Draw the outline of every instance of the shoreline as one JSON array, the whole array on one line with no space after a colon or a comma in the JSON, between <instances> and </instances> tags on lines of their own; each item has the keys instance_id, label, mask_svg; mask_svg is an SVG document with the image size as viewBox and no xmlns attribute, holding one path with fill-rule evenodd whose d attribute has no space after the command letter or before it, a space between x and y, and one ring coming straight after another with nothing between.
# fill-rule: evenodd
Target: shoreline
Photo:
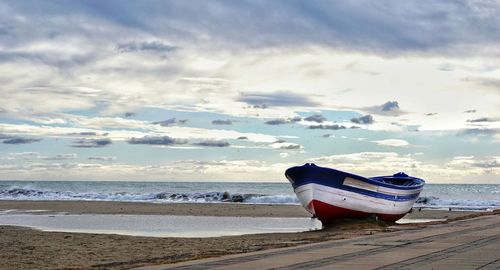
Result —
<instances>
[{"instance_id":1,"label":"shoreline","mask_svg":"<svg viewBox=\"0 0 500 270\"><path fill-rule=\"evenodd\" d=\"M224 255L293 246L330 240L337 240L400 230L409 230L437 224L455 226L453 221L488 215L499 215L500 211L484 212L444 211L438 210L413 211L409 217L414 219L425 218L443 218L448 220L425 223L415 223L396 225L390 225L380 222L365 220L340 220L330 227L321 230L296 233L271 233L199 238L124 236L126 235L58 232L46 232L25 227L0 225L0 269L62 269L66 268L89 269L120 269L155 264L177 262ZM231 215L253 217L261 215L269 217L309 217L308 213L299 205L263 205L195 203L156 204L148 203L53 201L0 201L0 210L12 209L27 210L49 210L53 212L67 212L73 214L89 214L95 210L101 214L137 214L144 210L149 214L165 215L170 214L184 215L188 213L194 215L227 216Z\"/></svg>"},{"instance_id":2,"label":"shoreline","mask_svg":"<svg viewBox=\"0 0 500 270\"><path fill-rule=\"evenodd\" d=\"M255 204L224 202L213 202L163 203L141 202L109 201L46 200L0 200L0 211L10 210L29 211L36 211L29 214L38 214L62 213L75 214L106 214L129 215L169 215L231 217L311 217L311 214L304 209L301 205L289 204ZM470 214L491 212L480 210L454 209L448 210L416 207L412 212L407 214L404 218L415 219L441 219L454 218Z\"/></svg>"}]
</instances>

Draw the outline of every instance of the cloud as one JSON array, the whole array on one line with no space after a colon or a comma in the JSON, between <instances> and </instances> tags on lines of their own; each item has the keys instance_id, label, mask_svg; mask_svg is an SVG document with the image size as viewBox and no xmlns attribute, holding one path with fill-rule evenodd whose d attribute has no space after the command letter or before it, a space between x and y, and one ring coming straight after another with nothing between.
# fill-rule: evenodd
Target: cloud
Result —
<instances>
[{"instance_id":1,"label":"cloud","mask_svg":"<svg viewBox=\"0 0 500 270\"><path fill-rule=\"evenodd\" d=\"M293 150L302 149L303 147L299 144L293 143L289 143L283 140L279 140L275 142L271 144L270 143L270 147L274 149L289 150Z\"/></svg>"},{"instance_id":2,"label":"cloud","mask_svg":"<svg viewBox=\"0 0 500 270\"><path fill-rule=\"evenodd\" d=\"M470 123L486 122L492 122L492 119L487 118L485 117L481 117L483 118L470 119L466 121Z\"/></svg>"},{"instance_id":3,"label":"cloud","mask_svg":"<svg viewBox=\"0 0 500 270\"><path fill-rule=\"evenodd\" d=\"M472 109L464 111L464 113L476 113L476 110L475 109Z\"/></svg>"},{"instance_id":4,"label":"cloud","mask_svg":"<svg viewBox=\"0 0 500 270\"><path fill-rule=\"evenodd\" d=\"M399 105L397 101L389 101L385 103L381 106L381 111L390 111L399 110Z\"/></svg>"},{"instance_id":5,"label":"cloud","mask_svg":"<svg viewBox=\"0 0 500 270\"><path fill-rule=\"evenodd\" d=\"M479 175L486 176L491 168L487 169L475 167L469 160L453 160L439 164L434 164L427 161L418 160L415 155L408 155L391 152L358 152L360 153L340 154L320 157L309 160L323 166L328 166L366 176L381 175L390 175L396 172L403 171L410 175L422 178L429 182L455 182L470 183L470 178ZM493 168L493 170L498 170L498 168Z\"/></svg>"},{"instance_id":6,"label":"cloud","mask_svg":"<svg viewBox=\"0 0 500 270\"><path fill-rule=\"evenodd\" d=\"M128 141L129 144L137 144L158 145L170 145L183 144L187 144L188 142L187 140L183 139L178 139L167 136L144 136L146 137L138 138L130 138Z\"/></svg>"},{"instance_id":7,"label":"cloud","mask_svg":"<svg viewBox=\"0 0 500 270\"><path fill-rule=\"evenodd\" d=\"M251 106L252 108L257 109L266 109L269 107L265 104L261 104L263 105L255 105Z\"/></svg>"},{"instance_id":8,"label":"cloud","mask_svg":"<svg viewBox=\"0 0 500 270\"><path fill-rule=\"evenodd\" d=\"M286 120L288 119L272 119L274 120L269 120L264 122L265 124L270 125L281 125L290 123L290 122Z\"/></svg>"},{"instance_id":9,"label":"cloud","mask_svg":"<svg viewBox=\"0 0 500 270\"><path fill-rule=\"evenodd\" d=\"M5 136L4 134L4 136L0 138L0 140L2 140L3 144L29 144L34 142L38 142L42 140L43 139L35 138L30 138L14 136Z\"/></svg>"},{"instance_id":10,"label":"cloud","mask_svg":"<svg viewBox=\"0 0 500 270\"><path fill-rule=\"evenodd\" d=\"M225 141L209 140L205 140L207 141L196 142L198 143L193 143L193 145L201 146L214 147L227 147L231 145L227 142Z\"/></svg>"},{"instance_id":11,"label":"cloud","mask_svg":"<svg viewBox=\"0 0 500 270\"><path fill-rule=\"evenodd\" d=\"M40 153L36 152L19 152L15 153L9 153L9 156L11 156L15 158L20 157L24 159L32 159L36 158L40 156Z\"/></svg>"},{"instance_id":12,"label":"cloud","mask_svg":"<svg viewBox=\"0 0 500 270\"><path fill-rule=\"evenodd\" d=\"M124 115L126 118L133 117L136 115L134 112L125 112Z\"/></svg>"},{"instance_id":13,"label":"cloud","mask_svg":"<svg viewBox=\"0 0 500 270\"><path fill-rule=\"evenodd\" d=\"M296 117L288 118L282 118L269 120L264 122L265 124L270 125L279 125L288 124L292 123L299 122L303 119L302 118L298 116L294 116Z\"/></svg>"},{"instance_id":14,"label":"cloud","mask_svg":"<svg viewBox=\"0 0 500 270\"><path fill-rule=\"evenodd\" d=\"M90 160L103 161L112 161L116 160L116 157L112 156L90 156L86 159Z\"/></svg>"},{"instance_id":15,"label":"cloud","mask_svg":"<svg viewBox=\"0 0 500 270\"><path fill-rule=\"evenodd\" d=\"M487 168L485 169L494 168L500 168L500 157L493 157L487 160L483 160L475 162L473 165L474 166L481 168Z\"/></svg>"},{"instance_id":16,"label":"cloud","mask_svg":"<svg viewBox=\"0 0 500 270\"><path fill-rule=\"evenodd\" d=\"M455 156L448 164L448 165L456 167L463 169L474 168L480 168L488 170L496 170L500 169L500 156L487 156L479 158L472 156Z\"/></svg>"},{"instance_id":17,"label":"cloud","mask_svg":"<svg viewBox=\"0 0 500 270\"><path fill-rule=\"evenodd\" d=\"M218 120L213 120L211 123L215 125L232 125L232 121L230 120L224 120L216 119Z\"/></svg>"},{"instance_id":18,"label":"cloud","mask_svg":"<svg viewBox=\"0 0 500 270\"><path fill-rule=\"evenodd\" d=\"M364 109L363 110L371 113L379 115L392 116L397 116L407 113L400 109L399 102L397 101L388 101L383 104L369 107L362 108Z\"/></svg>"},{"instance_id":19,"label":"cloud","mask_svg":"<svg viewBox=\"0 0 500 270\"><path fill-rule=\"evenodd\" d=\"M385 139L383 140L379 140L371 141L379 145L385 146L400 147L406 147L410 145L406 140L398 139Z\"/></svg>"},{"instance_id":20,"label":"cloud","mask_svg":"<svg viewBox=\"0 0 500 270\"><path fill-rule=\"evenodd\" d=\"M72 147L79 148L97 148L104 147L108 145L112 144L112 143L111 139L107 138L103 138L101 139L83 139L75 140L72 145Z\"/></svg>"},{"instance_id":21,"label":"cloud","mask_svg":"<svg viewBox=\"0 0 500 270\"><path fill-rule=\"evenodd\" d=\"M473 128L469 129L464 129L458 132L459 135L474 136L491 136L495 135L500 134L500 129L496 128Z\"/></svg>"},{"instance_id":22,"label":"cloud","mask_svg":"<svg viewBox=\"0 0 500 270\"><path fill-rule=\"evenodd\" d=\"M177 47L170 45L160 41L149 41L151 42L146 41L138 42L134 41L132 42L118 44L117 49L121 52L137 52L141 51L159 53L167 53L173 51L177 49Z\"/></svg>"},{"instance_id":23,"label":"cloud","mask_svg":"<svg viewBox=\"0 0 500 270\"><path fill-rule=\"evenodd\" d=\"M231 141L242 137L261 146L275 141L278 135L244 133L226 128L217 129L178 127L179 122L150 124L154 121L180 115L195 115L207 123L216 118L252 117L265 120L282 119L281 123L293 123L286 118L298 113L308 115L321 110L352 109L365 115L372 115L378 120L365 131L349 130L357 138L359 132L372 134L364 136L373 140L381 130L407 130L409 126L419 126L421 136L431 136L429 130L445 129L444 133L473 125L466 121L482 116L496 117L498 113L498 100L493 92L483 95L483 88L497 89L498 67L498 44L500 40L499 5L493 1L465 1L427 2L423 5L417 1L362 2L278 1L270 3L245 1L230 3L216 0L189 5L181 1L120 3L115 1L98 2L71 1L58 3L11 1L0 6L0 34L1 132L23 137L43 138L45 142L32 146L60 148L81 137L92 139L108 132L114 143L132 138L166 135L195 142L211 139ZM339 113L339 123L323 122L315 136L337 129L348 128L353 112ZM462 147L461 140L450 138L468 153L485 153L489 141L479 143L477 147ZM490 130L499 123L486 123L491 129L463 131L470 136L489 134L499 136ZM270 130L250 119L241 125L242 130ZM302 137L293 142L305 143L307 130L287 129L293 134ZM457 115L464 110L477 105L482 115ZM396 100L400 108L387 110L384 102ZM459 78L485 76L474 82L464 82ZM384 117L402 114L401 108L406 111L405 119ZM442 105L449 96L456 96L458 101ZM438 112L440 117L424 117L424 112ZM362 108L376 104L376 113ZM139 112L141 121L130 121L137 119L129 112ZM108 150L135 147L121 144ZM356 69L345 70L348 63L356 63ZM336 120L337 113L329 113L324 116ZM378 72L379 76L366 75L363 71ZM193 150L188 158L201 158ZM208 149L206 159L216 156ZM174 112L152 114L152 110ZM438 66L444 59L451 64ZM454 71L441 73L437 68ZM168 62L159 56L169 55ZM311 150L319 151L314 142ZM186 124L197 126L201 121Z\"/></svg>"},{"instance_id":24,"label":"cloud","mask_svg":"<svg viewBox=\"0 0 500 270\"><path fill-rule=\"evenodd\" d=\"M178 120L175 118L171 118L166 120L153 122L153 124L154 124L166 127L167 126L169 126L177 124L184 124L189 120L185 119Z\"/></svg>"},{"instance_id":25,"label":"cloud","mask_svg":"<svg viewBox=\"0 0 500 270\"><path fill-rule=\"evenodd\" d=\"M241 136L235 139L239 140L248 140L248 137L244 136Z\"/></svg>"},{"instance_id":26,"label":"cloud","mask_svg":"<svg viewBox=\"0 0 500 270\"><path fill-rule=\"evenodd\" d=\"M352 118L350 121L354 123L361 124L370 124L374 123L374 119L372 115L366 115L356 118Z\"/></svg>"},{"instance_id":27,"label":"cloud","mask_svg":"<svg viewBox=\"0 0 500 270\"><path fill-rule=\"evenodd\" d=\"M310 129L322 129L333 130L337 130L346 129L346 126L335 124L331 125L311 125L307 127Z\"/></svg>"},{"instance_id":28,"label":"cloud","mask_svg":"<svg viewBox=\"0 0 500 270\"><path fill-rule=\"evenodd\" d=\"M280 157L283 158L287 158L289 155L289 153L285 152L281 152L283 153L279 153Z\"/></svg>"},{"instance_id":29,"label":"cloud","mask_svg":"<svg viewBox=\"0 0 500 270\"><path fill-rule=\"evenodd\" d=\"M75 159L77 158L77 154L71 153L73 154L58 154L54 156L48 157L40 157L40 159L45 160L68 160Z\"/></svg>"},{"instance_id":30,"label":"cloud","mask_svg":"<svg viewBox=\"0 0 500 270\"><path fill-rule=\"evenodd\" d=\"M301 46L308 44L386 55L417 53L441 53L469 55L478 51L470 48L482 48L492 46L498 42L500 29L499 14L496 2L482 1L453 1L442 3L430 3L424 6L418 1L392 1L381 3L363 1L355 3L347 2L329 2L315 1L305 5L301 2L279 1L271 3L255 2L243 2L228 4L223 1L206 2L193 6L187 5L181 1L135 3L124 5L118 2L109 2L97 4L81 2L70 2L53 5L46 3L27 3L9 2L6 6L3 16L9 27L4 28L9 46L23 41L28 42L45 35L57 39L65 36L60 32L80 30L83 35L118 40L125 28L134 33L134 37L139 35L161 37L156 40L119 42L123 50L169 51L176 48L162 38L179 41L184 44L200 44L205 47L219 45L244 50L266 47ZM38 32L28 37L14 39L35 25L39 28ZM38 21L33 19L24 21L15 20L14 14L20 14L26 18L45 18L44 23L36 25ZM110 31L103 27L94 30L96 26L113 25L115 31ZM64 21L68 23L61 27L61 18L55 19L56 15L62 16ZM53 31L58 22L61 29L57 33ZM76 25L80 20L86 24ZM72 11L64 16L65 11Z\"/></svg>"},{"instance_id":31,"label":"cloud","mask_svg":"<svg viewBox=\"0 0 500 270\"><path fill-rule=\"evenodd\" d=\"M286 91L278 91L271 93L241 93L241 95L238 99L238 101L244 102L250 105L254 105L261 106L266 105L266 107L272 106L277 107L314 107L319 106L319 103L315 102L308 96Z\"/></svg>"},{"instance_id":32,"label":"cloud","mask_svg":"<svg viewBox=\"0 0 500 270\"><path fill-rule=\"evenodd\" d=\"M98 136L98 133L96 132L78 132L76 133L68 133L68 135L73 136Z\"/></svg>"},{"instance_id":33,"label":"cloud","mask_svg":"<svg viewBox=\"0 0 500 270\"><path fill-rule=\"evenodd\" d=\"M314 114L310 116L303 119L306 121L320 123L322 123L328 120L323 116L320 114Z\"/></svg>"},{"instance_id":34,"label":"cloud","mask_svg":"<svg viewBox=\"0 0 500 270\"><path fill-rule=\"evenodd\" d=\"M290 150L299 149L302 147L298 144L290 144L288 145L279 146L281 147L278 149L285 149Z\"/></svg>"}]
</instances>

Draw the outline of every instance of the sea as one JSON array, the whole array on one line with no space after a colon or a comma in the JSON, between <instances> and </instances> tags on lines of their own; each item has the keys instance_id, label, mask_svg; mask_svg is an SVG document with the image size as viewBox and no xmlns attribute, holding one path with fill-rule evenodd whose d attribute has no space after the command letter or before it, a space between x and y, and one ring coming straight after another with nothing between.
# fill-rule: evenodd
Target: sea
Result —
<instances>
[{"instance_id":1,"label":"sea","mask_svg":"<svg viewBox=\"0 0 500 270\"><path fill-rule=\"evenodd\" d=\"M299 204L290 183L220 182L141 182L99 181L0 181L0 200L71 200L104 201L146 202L157 203L233 203L256 204ZM421 193L414 207L434 209L475 210L481 211L486 210L500 209L500 184L427 184Z\"/></svg>"}]
</instances>

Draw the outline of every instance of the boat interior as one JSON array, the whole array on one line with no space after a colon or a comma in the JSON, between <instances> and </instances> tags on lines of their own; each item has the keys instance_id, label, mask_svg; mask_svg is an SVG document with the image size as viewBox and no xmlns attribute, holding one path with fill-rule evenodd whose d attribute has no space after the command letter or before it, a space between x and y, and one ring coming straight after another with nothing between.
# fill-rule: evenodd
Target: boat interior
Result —
<instances>
[{"instance_id":1,"label":"boat interior","mask_svg":"<svg viewBox=\"0 0 500 270\"><path fill-rule=\"evenodd\" d=\"M374 177L369 179L377 181L387 184L395 185L400 186L414 186L421 185L421 181L418 179L407 177L406 177L385 176L381 177Z\"/></svg>"}]
</instances>

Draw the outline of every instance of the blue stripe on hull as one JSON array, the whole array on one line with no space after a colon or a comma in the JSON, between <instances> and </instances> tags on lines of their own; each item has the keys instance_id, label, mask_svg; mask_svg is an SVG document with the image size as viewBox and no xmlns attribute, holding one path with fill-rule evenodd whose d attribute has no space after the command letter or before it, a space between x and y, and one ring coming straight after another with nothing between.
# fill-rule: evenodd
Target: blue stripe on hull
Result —
<instances>
[{"instance_id":1,"label":"blue stripe on hull","mask_svg":"<svg viewBox=\"0 0 500 270\"><path fill-rule=\"evenodd\" d=\"M347 177L361 181L371 185L389 188L395 190L408 191L421 189L425 181L412 177L406 177L400 179L408 179L415 181L415 185L409 186L402 186L389 184L352 174L329 168L319 167L313 164L304 164L306 165L289 168L285 173L286 176L291 183L294 189L300 186L312 183L339 189L377 198L398 202L414 200L418 197L420 192L416 191L416 193L411 194L391 195L350 186L343 185L344 179ZM373 179L380 179L384 177L376 177Z\"/></svg>"}]
</instances>

